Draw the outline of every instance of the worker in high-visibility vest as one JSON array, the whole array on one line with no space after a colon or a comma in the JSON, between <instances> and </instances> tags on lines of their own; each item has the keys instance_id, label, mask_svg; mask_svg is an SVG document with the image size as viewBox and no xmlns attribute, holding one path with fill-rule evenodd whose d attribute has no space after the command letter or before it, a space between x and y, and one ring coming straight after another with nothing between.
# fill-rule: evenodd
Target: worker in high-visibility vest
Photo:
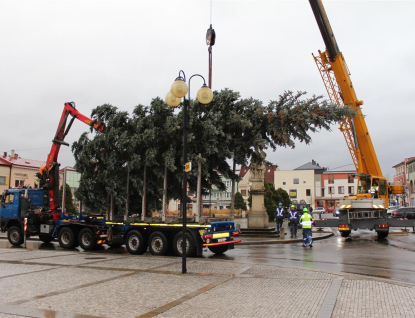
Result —
<instances>
[{"instance_id":1,"label":"worker in high-visibility vest","mask_svg":"<svg viewBox=\"0 0 415 318\"><path fill-rule=\"evenodd\" d=\"M276 226L277 234L280 234L280 229L281 229L283 225L284 217L285 212L281 202L280 202L278 206L278 208L276 208L275 216Z\"/></svg>"},{"instance_id":2,"label":"worker in high-visibility vest","mask_svg":"<svg viewBox=\"0 0 415 318\"><path fill-rule=\"evenodd\" d=\"M310 247L312 247L312 234L311 227L312 229L313 220L312 215L308 214L308 210L309 209L305 208L303 210L303 214L300 219L300 224L302 225L303 237L303 247L306 247L308 241Z\"/></svg>"}]
</instances>

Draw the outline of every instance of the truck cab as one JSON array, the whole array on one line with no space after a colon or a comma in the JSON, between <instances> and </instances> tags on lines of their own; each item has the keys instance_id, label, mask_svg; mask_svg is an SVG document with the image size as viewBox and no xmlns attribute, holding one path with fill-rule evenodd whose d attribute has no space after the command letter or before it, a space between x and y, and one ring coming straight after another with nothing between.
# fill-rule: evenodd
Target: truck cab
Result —
<instances>
[{"instance_id":1,"label":"truck cab","mask_svg":"<svg viewBox=\"0 0 415 318\"><path fill-rule=\"evenodd\" d=\"M28 207L41 209L43 206L43 201L44 191L40 189L30 189L21 188L17 189L11 189L5 190L2 197L0 210L0 214L1 220L6 219L15 219L25 217L28 212Z\"/></svg>"},{"instance_id":2,"label":"truck cab","mask_svg":"<svg viewBox=\"0 0 415 318\"><path fill-rule=\"evenodd\" d=\"M9 241L14 245L19 246L23 241L23 228L24 218L28 218L28 224L33 226L39 222L39 217L44 209L44 191L41 189L36 189L18 188L16 189L11 189L5 190L2 196L0 210L0 230L3 232L8 232Z\"/></svg>"}]
</instances>

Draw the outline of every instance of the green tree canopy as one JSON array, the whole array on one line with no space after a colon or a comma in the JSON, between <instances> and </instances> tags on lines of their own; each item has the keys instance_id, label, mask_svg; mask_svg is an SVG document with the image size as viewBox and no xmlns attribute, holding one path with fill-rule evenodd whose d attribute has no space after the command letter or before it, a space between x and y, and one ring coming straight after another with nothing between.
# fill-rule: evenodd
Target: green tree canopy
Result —
<instances>
[{"instance_id":1,"label":"green tree canopy","mask_svg":"<svg viewBox=\"0 0 415 318\"><path fill-rule=\"evenodd\" d=\"M247 210L247 206L245 202L241 193L240 192L236 192L235 195L235 209Z\"/></svg>"},{"instance_id":2,"label":"green tree canopy","mask_svg":"<svg viewBox=\"0 0 415 318\"><path fill-rule=\"evenodd\" d=\"M140 213L143 193L143 183L144 167L146 167L147 183L147 209L158 209L161 203L164 168L168 169L168 197L176 199L181 196L181 183L184 163L182 156L183 142L182 138L183 114L166 105L160 98L155 98L149 106L137 105L131 115L107 104L95 108L91 114L94 121L104 123L106 128L104 132L96 132L92 137L85 132L72 147L76 162L76 167L82 176L77 196L91 209L104 210L108 208L109 197L113 197L116 212L123 213L127 201L126 189L128 171L130 189L129 193L130 211ZM312 138L309 133L324 129L330 130L330 125L343 120L344 116L353 116L354 112L347 107L339 108L326 102L321 96L305 97L305 92L294 93L289 90L267 105L253 98L241 99L239 93L226 89L214 93L214 100L207 106L191 100L189 112L188 160L195 163L202 162L202 190L205 195L212 184L223 191L225 187L218 172L228 178L238 181L238 177L229 164L231 158L241 165L246 165L251 160L263 160L256 155L262 150L270 149L274 150L278 147L295 147L295 141L310 143ZM193 169L187 176L191 192L196 190L197 169Z\"/></svg>"},{"instance_id":3,"label":"green tree canopy","mask_svg":"<svg viewBox=\"0 0 415 318\"><path fill-rule=\"evenodd\" d=\"M71 189L69 185L67 184L66 183L65 196L65 209L66 213L71 214L76 214L76 209L73 202L73 197ZM59 201L62 202L61 206L62 205L63 207L63 202L62 203L63 198L63 185L62 185L59 190Z\"/></svg>"}]
</instances>

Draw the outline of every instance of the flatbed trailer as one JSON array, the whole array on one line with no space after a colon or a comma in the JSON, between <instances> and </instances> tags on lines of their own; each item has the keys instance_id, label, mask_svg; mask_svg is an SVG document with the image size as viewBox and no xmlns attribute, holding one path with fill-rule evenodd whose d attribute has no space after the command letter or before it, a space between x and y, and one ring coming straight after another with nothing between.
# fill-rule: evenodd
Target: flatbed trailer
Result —
<instances>
[{"instance_id":1,"label":"flatbed trailer","mask_svg":"<svg viewBox=\"0 0 415 318\"><path fill-rule=\"evenodd\" d=\"M143 254L148 248L151 254L156 255L160 255L173 254L178 256L182 256L183 229L183 223L163 223L141 222L123 222L119 223L113 222L105 222L108 226L108 245L118 245L125 244L127 250L132 254ZM229 249L233 249L235 244L241 241L234 238L240 234L236 229L233 221L215 221L206 224L188 223L186 226L186 256L201 256L205 247L214 253L221 254L225 252Z\"/></svg>"},{"instance_id":2,"label":"flatbed trailer","mask_svg":"<svg viewBox=\"0 0 415 318\"><path fill-rule=\"evenodd\" d=\"M44 189L7 189L3 195L0 212L0 231L8 233L9 242L16 247L23 244L25 238L36 236L45 244L57 239L61 247L68 249L80 246L85 250L92 250L98 246L104 244L111 246L119 246L125 244L128 251L132 254L142 254L149 249L152 254L159 255L173 254L182 256L183 224L179 219L173 219L168 222L153 222L152 218L147 222L107 221L104 215L67 215L61 212L59 219L52 219L49 213L42 210L41 206L44 201ZM186 226L186 256L199 256L203 254L203 249L208 247L213 253L221 254L234 247L240 240L235 239L239 234L233 221L213 221L202 224L189 222Z\"/></svg>"}]
</instances>

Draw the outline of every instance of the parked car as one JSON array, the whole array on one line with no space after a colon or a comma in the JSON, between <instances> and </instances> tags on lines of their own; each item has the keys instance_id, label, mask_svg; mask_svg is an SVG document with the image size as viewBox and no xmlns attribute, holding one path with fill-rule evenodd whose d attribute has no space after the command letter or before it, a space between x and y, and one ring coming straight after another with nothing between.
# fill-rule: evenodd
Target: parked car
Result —
<instances>
[{"instance_id":1,"label":"parked car","mask_svg":"<svg viewBox=\"0 0 415 318\"><path fill-rule=\"evenodd\" d=\"M387 209L387 213L388 217L393 217L393 213L400 207L398 206L391 206Z\"/></svg>"},{"instance_id":2,"label":"parked car","mask_svg":"<svg viewBox=\"0 0 415 318\"><path fill-rule=\"evenodd\" d=\"M335 209L333 208L335 207L332 206L328 207L327 212L329 213L333 213Z\"/></svg>"},{"instance_id":3,"label":"parked car","mask_svg":"<svg viewBox=\"0 0 415 318\"><path fill-rule=\"evenodd\" d=\"M401 207L397 209L396 209L393 214L393 218L400 218L415 219L415 207Z\"/></svg>"},{"instance_id":4,"label":"parked car","mask_svg":"<svg viewBox=\"0 0 415 318\"><path fill-rule=\"evenodd\" d=\"M324 207L317 207L313 209L313 213L324 213L326 212Z\"/></svg>"},{"instance_id":5,"label":"parked car","mask_svg":"<svg viewBox=\"0 0 415 318\"><path fill-rule=\"evenodd\" d=\"M324 207L317 207L313 209L312 214L314 215L318 215L320 218L321 214L324 214L325 212L325 211Z\"/></svg>"}]
</instances>

